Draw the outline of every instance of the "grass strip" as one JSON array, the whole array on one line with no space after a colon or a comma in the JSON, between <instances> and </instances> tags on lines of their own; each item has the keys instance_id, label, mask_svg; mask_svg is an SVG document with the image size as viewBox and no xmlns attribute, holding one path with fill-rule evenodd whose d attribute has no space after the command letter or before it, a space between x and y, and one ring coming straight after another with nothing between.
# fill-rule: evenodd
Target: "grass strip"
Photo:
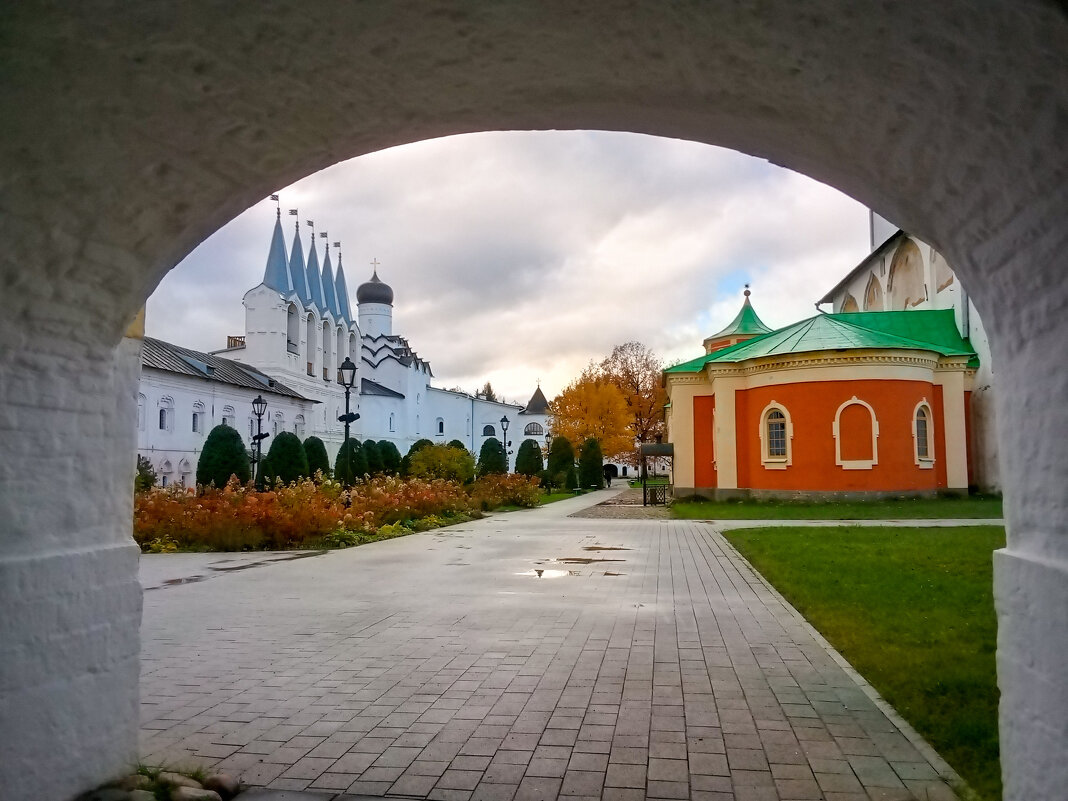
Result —
<instances>
[{"instance_id":1,"label":"grass strip","mask_svg":"<svg viewBox=\"0 0 1068 801\"><path fill-rule=\"evenodd\" d=\"M1002 515L1002 501L998 497L970 496L965 498L954 497L815 502L811 501L776 500L698 501L677 501L671 504L671 515L677 519L799 519L826 520L873 519L1000 519Z\"/></svg>"},{"instance_id":2,"label":"grass strip","mask_svg":"<svg viewBox=\"0 0 1068 801\"><path fill-rule=\"evenodd\" d=\"M992 588L992 552L1006 544L1002 526L938 528L843 527L827 528L759 528L725 532L727 539L876 689L984 799L1001 799L997 712L999 695L995 674L996 626Z\"/></svg>"}]
</instances>

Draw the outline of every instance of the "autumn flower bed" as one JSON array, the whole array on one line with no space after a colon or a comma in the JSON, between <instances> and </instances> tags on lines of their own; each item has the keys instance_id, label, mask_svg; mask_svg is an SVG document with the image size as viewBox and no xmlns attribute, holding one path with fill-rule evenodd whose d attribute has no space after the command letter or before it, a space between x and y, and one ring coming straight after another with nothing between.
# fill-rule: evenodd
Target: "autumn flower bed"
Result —
<instances>
[{"instance_id":1,"label":"autumn flower bed","mask_svg":"<svg viewBox=\"0 0 1068 801\"><path fill-rule=\"evenodd\" d=\"M513 475L486 477L466 486L454 481L388 477L369 478L348 489L329 479L318 481L307 479L261 492L233 481L222 489L153 488L135 495L134 514L134 538L144 551L206 550L225 551L349 546L467 520L500 506L536 506L540 499L537 479Z\"/></svg>"}]
</instances>

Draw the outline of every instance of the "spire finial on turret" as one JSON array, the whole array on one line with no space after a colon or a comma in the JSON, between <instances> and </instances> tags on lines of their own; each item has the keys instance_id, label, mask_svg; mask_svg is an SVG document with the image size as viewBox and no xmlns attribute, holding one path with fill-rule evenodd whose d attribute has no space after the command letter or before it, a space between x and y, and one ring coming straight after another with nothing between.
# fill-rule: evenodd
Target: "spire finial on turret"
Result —
<instances>
[{"instance_id":1,"label":"spire finial on turret","mask_svg":"<svg viewBox=\"0 0 1068 801\"><path fill-rule=\"evenodd\" d=\"M750 285L751 284L747 283L743 286L745 287L743 294L745 298L749 298L751 294L750 289Z\"/></svg>"},{"instance_id":2,"label":"spire finial on turret","mask_svg":"<svg viewBox=\"0 0 1068 801\"><path fill-rule=\"evenodd\" d=\"M377 276L377 267L381 263L375 257L370 264L372 265L373 269L373 273L372 280L380 280Z\"/></svg>"},{"instance_id":3,"label":"spire finial on turret","mask_svg":"<svg viewBox=\"0 0 1068 801\"><path fill-rule=\"evenodd\" d=\"M276 202L276 216L280 221L280 203L278 194L272 194L269 199Z\"/></svg>"}]
</instances>

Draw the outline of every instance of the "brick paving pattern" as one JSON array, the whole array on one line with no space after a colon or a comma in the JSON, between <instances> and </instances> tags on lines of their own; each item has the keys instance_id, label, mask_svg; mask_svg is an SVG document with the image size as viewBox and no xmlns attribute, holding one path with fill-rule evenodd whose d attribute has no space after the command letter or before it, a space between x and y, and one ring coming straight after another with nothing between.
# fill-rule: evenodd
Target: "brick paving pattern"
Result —
<instances>
[{"instance_id":1,"label":"brick paving pattern","mask_svg":"<svg viewBox=\"0 0 1068 801\"><path fill-rule=\"evenodd\" d=\"M625 485L623 490L615 493L610 497L600 502L575 512L570 516L581 518L627 519L670 519L670 513L668 507L662 505L652 506L642 506L642 488L630 488Z\"/></svg>"},{"instance_id":2,"label":"brick paving pattern","mask_svg":"<svg viewBox=\"0 0 1068 801\"><path fill-rule=\"evenodd\" d=\"M142 759L149 764L202 765L234 772L246 783L275 789L465 801L524 801L547 798L882 801L957 798L933 767L761 578L706 524L683 521L577 519L566 515L597 499L593 495L449 529L275 564L237 555L181 555L192 583L153 583L145 598L142 692ZM179 565L162 555L143 559L146 576Z\"/></svg>"}]
</instances>

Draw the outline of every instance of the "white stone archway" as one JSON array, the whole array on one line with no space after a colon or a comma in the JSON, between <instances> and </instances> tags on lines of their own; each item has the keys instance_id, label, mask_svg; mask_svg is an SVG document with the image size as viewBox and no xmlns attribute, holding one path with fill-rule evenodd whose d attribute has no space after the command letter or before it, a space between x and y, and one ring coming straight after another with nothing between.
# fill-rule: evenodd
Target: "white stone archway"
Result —
<instances>
[{"instance_id":1,"label":"white stone archway","mask_svg":"<svg viewBox=\"0 0 1068 801\"><path fill-rule=\"evenodd\" d=\"M1068 429L1068 378L1060 362L1049 362L1068 339L1068 288L1064 279L1068 212L1068 20L1055 1L1002 0L872 5L840 0L767 0L759 4L667 4L657 2L422 4L322 2L230 5L223 16L205 0L123 7L97 0L58 5L29 1L6 8L1 46L0 271L7 306L0 320L0 640L0 786L17 797L63 798L121 770L136 757L139 590L129 523L136 412L137 344L120 336L160 278L206 236L266 194L335 161L406 142L466 131L569 128L628 130L723 145L773 160L840 188L933 245L958 269L987 325L1002 387L998 413L1010 546L996 557L1003 758L1008 799L1054 799L1068 782L1068 684L1063 667L1068 639L1068 454L1058 433Z\"/></svg>"}]
</instances>

